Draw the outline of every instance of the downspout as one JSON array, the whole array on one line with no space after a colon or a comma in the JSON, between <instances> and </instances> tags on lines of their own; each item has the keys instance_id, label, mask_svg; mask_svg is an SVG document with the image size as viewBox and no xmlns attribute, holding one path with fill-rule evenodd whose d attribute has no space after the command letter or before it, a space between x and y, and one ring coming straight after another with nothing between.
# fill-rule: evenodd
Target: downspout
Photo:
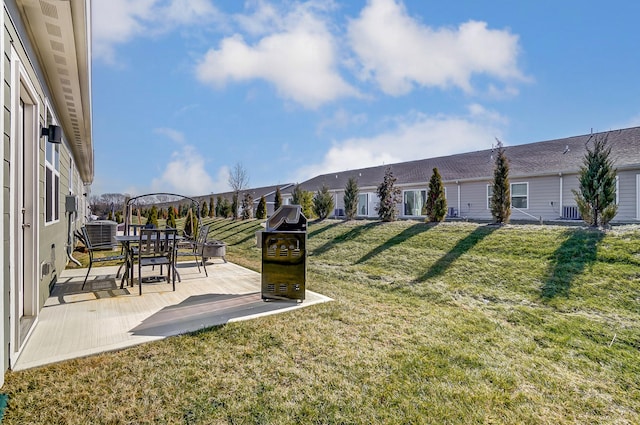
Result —
<instances>
[{"instance_id":1,"label":"downspout","mask_svg":"<svg viewBox=\"0 0 640 425\"><path fill-rule=\"evenodd\" d=\"M77 212L68 212L68 237L66 251L68 259L73 262L79 266L83 265L76 259L72 256L74 241L73 231L71 229L72 218L72 214L77 214Z\"/></svg>"},{"instance_id":2,"label":"downspout","mask_svg":"<svg viewBox=\"0 0 640 425\"><path fill-rule=\"evenodd\" d=\"M562 173L559 173L560 180L559 209L559 215L562 219L563 203L563 177Z\"/></svg>"},{"instance_id":3,"label":"downspout","mask_svg":"<svg viewBox=\"0 0 640 425\"><path fill-rule=\"evenodd\" d=\"M461 193L460 184L458 180L456 180L457 190L457 207L458 215L460 218L461 214Z\"/></svg>"}]
</instances>

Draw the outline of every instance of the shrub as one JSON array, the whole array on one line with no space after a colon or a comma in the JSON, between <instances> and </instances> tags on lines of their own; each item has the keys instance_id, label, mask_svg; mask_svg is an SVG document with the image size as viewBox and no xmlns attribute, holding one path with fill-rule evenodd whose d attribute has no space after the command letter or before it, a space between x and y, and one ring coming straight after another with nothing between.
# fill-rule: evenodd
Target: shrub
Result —
<instances>
[{"instance_id":1,"label":"shrub","mask_svg":"<svg viewBox=\"0 0 640 425\"><path fill-rule=\"evenodd\" d=\"M328 187L324 184L321 189L317 191L315 195L312 200L314 214L317 215L320 220L327 218L333 209L334 205L333 195L329 191Z\"/></svg>"}]
</instances>

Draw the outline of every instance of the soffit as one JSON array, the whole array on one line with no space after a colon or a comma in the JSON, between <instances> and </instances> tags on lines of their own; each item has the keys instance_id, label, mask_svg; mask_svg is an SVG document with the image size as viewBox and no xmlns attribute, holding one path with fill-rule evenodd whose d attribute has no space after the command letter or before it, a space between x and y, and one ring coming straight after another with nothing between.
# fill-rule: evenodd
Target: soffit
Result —
<instances>
[{"instance_id":1,"label":"soffit","mask_svg":"<svg viewBox=\"0 0 640 425\"><path fill-rule=\"evenodd\" d=\"M56 114L71 149L82 180L87 184L92 182L94 174L91 113L90 29L89 0L16 0L34 50L38 58L44 78L49 89Z\"/></svg>"}]
</instances>

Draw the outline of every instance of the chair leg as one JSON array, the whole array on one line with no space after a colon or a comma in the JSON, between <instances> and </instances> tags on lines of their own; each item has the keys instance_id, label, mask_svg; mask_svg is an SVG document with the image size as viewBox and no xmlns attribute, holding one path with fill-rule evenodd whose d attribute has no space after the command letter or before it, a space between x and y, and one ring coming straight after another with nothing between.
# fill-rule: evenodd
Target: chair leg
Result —
<instances>
[{"instance_id":1,"label":"chair leg","mask_svg":"<svg viewBox=\"0 0 640 425\"><path fill-rule=\"evenodd\" d=\"M206 262L204 257L201 257L202 263L203 268L205 272L205 276L208 277L208 273L206 267Z\"/></svg>"},{"instance_id":2,"label":"chair leg","mask_svg":"<svg viewBox=\"0 0 640 425\"><path fill-rule=\"evenodd\" d=\"M139 286L139 294L141 297L142 293L142 279L141 270L140 261L139 264L138 268L139 274L138 273Z\"/></svg>"},{"instance_id":3,"label":"chair leg","mask_svg":"<svg viewBox=\"0 0 640 425\"><path fill-rule=\"evenodd\" d=\"M92 266L92 262L90 259L90 261L87 273L84 280L81 290L83 290L85 286Z\"/></svg>"}]
</instances>

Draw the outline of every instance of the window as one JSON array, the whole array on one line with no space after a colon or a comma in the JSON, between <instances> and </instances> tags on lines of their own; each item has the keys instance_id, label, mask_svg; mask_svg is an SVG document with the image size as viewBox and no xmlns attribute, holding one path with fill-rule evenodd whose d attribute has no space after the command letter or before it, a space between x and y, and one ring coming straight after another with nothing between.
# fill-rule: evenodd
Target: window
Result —
<instances>
[{"instance_id":1,"label":"window","mask_svg":"<svg viewBox=\"0 0 640 425\"><path fill-rule=\"evenodd\" d=\"M511 199L511 206L515 208L524 209L528 209L528 183L513 183L510 185ZM487 185L487 209L491 209L491 201L493 194L493 185Z\"/></svg>"},{"instance_id":2,"label":"window","mask_svg":"<svg viewBox=\"0 0 640 425\"><path fill-rule=\"evenodd\" d=\"M511 203L513 207L521 209L528 209L528 183L511 183Z\"/></svg>"},{"instance_id":3,"label":"window","mask_svg":"<svg viewBox=\"0 0 640 425\"><path fill-rule=\"evenodd\" d=\"M357 215L362 216L368 216L368 195L369 194L365 193L363 194L359 194L358 197Z\"/></svg>"},{"instance_id":4,"label":"window","mask_svg":"<svg viewBox=\"0 0 640 425\"><path fill-rule=\"evenodd\" d=\"M46 142L45 171L45 222L48 223L59 220L59 194L60 174L59 170L60 166L59 161L59 144L55 144Z\"/></svg>"},{"instance_id":5,"label":"window","mask_svg":"<svg viewBox=\"0 0 640 425\"><path fill-rule=\"evenodd\" d=\"M404 192L403 196L404 206L404 215L409 216L418 216L425 215L425 212L423 210L426 204L427 190L408 190Z\"/></svg>"}]
</instances>

